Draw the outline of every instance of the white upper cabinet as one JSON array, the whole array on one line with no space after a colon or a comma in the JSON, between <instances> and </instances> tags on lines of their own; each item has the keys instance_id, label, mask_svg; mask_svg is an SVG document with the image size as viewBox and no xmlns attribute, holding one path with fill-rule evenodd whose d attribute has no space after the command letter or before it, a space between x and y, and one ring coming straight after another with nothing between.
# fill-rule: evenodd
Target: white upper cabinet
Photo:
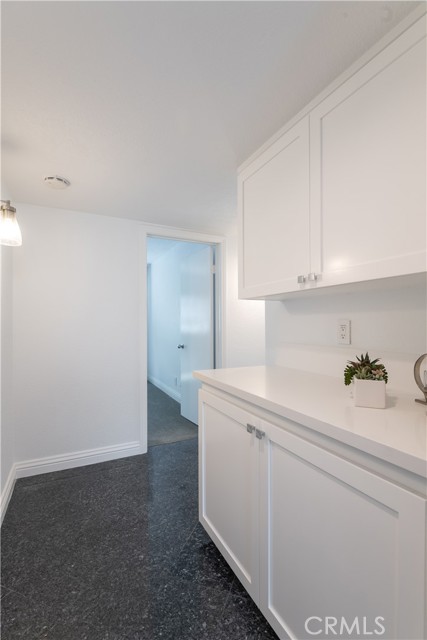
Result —
<instances>
[{"instance_id":1,"label":"white upper cabinet","mask_svg":"<svg viewBox=\"0 0 427 640\"><path fill-rule=\"evenodd\" d=\"M311 211L313 242L313 270L319 272L319 278L324 285L358 281L415 273L426 269L426 42L423 22L419 22L336 90L310 113L311 169Z\"/></svg>"},{"instance_id":2,"label":"white upper cabinet","mask_svg":"<svg viewBox=\"0 0 427 640\"><path fill-rule=\"evenodd\" d=\"M240 223L240 286L242 297L261 297L295 289L296 273L303 274L309 271L309 155L309 119L305 117L283 135L243 172L239 175Z\"/></svg>"},{"instance_id":3,"label":"white upper cabinet","mask_svg":"<svg viewBox=\"0 0 427 640\"><path fill-rule=\"evenodd\" d=\"M280 297L295 291L418 273L426 271L426 45L424 16L352 73L313 104L293 126L240 172L238 185L240 239L239 292L242 298Z\"/></svg>"}]
</instances>

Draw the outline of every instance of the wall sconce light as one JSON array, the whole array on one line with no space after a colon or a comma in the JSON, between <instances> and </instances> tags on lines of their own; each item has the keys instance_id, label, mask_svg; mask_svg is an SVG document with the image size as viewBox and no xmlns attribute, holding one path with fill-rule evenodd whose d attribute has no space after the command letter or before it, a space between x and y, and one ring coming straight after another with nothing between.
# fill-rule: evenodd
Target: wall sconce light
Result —
<instances>
[{"instance_id":1,"label":"wall sconce light","mask_svg":"<svg viewBox=\"0 0 427 640\"><path fill-rule=\"evenodd\" d=\"M10 246L22 246L22 236L16 217L16 209L11 205L9 200L4 201L0 199L0 244Z\"/></svg>"}]
</instances>

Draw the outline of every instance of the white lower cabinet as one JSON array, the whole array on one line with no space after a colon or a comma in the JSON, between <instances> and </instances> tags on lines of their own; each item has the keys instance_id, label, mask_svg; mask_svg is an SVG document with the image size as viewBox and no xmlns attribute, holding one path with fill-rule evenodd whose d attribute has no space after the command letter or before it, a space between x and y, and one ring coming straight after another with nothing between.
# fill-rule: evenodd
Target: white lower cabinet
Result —
<instances>
[{"instance_id":1,"label":"white lower cabinet","mask_svg":"<svg viewBox=\"0 0 427 640\"><path fill-rule=\"evenodd\" d=\"M426 581L426 502L425 498L335 454L206 391L202 391L200 397L200 520L224 556L280 638L302 639L313 638L383 638L387 640L421 640L425 638Z\"/></svg>"}]
</instances>

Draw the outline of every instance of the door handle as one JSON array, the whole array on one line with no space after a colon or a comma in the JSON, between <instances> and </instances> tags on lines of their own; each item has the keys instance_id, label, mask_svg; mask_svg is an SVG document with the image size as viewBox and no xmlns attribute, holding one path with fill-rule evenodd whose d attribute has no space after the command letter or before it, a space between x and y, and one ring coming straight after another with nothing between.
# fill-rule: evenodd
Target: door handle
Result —
<instances>
[{"instance_id":1,"label":"door handle","mask_svg":"<svg viewBox=\"0 0 427 640\"><path fill-rule=\"evenodd\" d=\"M177 345L177 348L180 349L184 349L184 344L181 344Z\"/></svg>"}]
</instances>

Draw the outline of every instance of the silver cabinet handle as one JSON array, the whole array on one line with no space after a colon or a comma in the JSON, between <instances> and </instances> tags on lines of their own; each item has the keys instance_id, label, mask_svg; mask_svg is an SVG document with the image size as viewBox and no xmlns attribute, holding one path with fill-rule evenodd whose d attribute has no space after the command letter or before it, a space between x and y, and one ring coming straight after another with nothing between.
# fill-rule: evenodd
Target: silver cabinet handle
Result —
<instances>
[{"instance_id":1,"label":"silver cabinet handle","mask_svg":"<svg viewBox=\"0 0 427 640\"><path fill-rule=\"evenodd\" d=\"M256 437L261 440L265 435L265 432L259 429L256 429Z\"/></svg>"},{"instance_id":2,"label":"silver cabinet handle","mask_svg":"<svg viewBox=\"0 0 427 640\"><path fill-rule=\"evenodd\" d=\"M308 274L308 280L311 281L316 281L317 279L317 274L313 272Z\"/></svg>"},{"instance_id":3,"label":"silver cabinet handle","mask_svg":"<svg viewBox=\"0 0 427 640\"><path fill-rule=\"evenodd\" d=\"M251 425L252 424L248 424L246 425L247 431L247 432L251 434L256 430L255 426Z\"/></svg>"},{"instance_id":4,"label":"silver cabinet handle","mask_svg":"<svg viewBox=\"0 0 427 640\"><path fill-rule=\"evenodd\" d=\"M304 284L306 280L305 276L303 275L299 275L297 278L297 283L300 284Z\"/></svg>"},{"instance_id":5,"label":"silver cabinet handle","mask_svg":"<svg viewBox=\"0 0 427 640\"><path fill-rule=\"evenodd\" d=\"M181 344L177 345L177 348L180 349L184 349L184 344Z\"/></svg>"}]
</instances>

